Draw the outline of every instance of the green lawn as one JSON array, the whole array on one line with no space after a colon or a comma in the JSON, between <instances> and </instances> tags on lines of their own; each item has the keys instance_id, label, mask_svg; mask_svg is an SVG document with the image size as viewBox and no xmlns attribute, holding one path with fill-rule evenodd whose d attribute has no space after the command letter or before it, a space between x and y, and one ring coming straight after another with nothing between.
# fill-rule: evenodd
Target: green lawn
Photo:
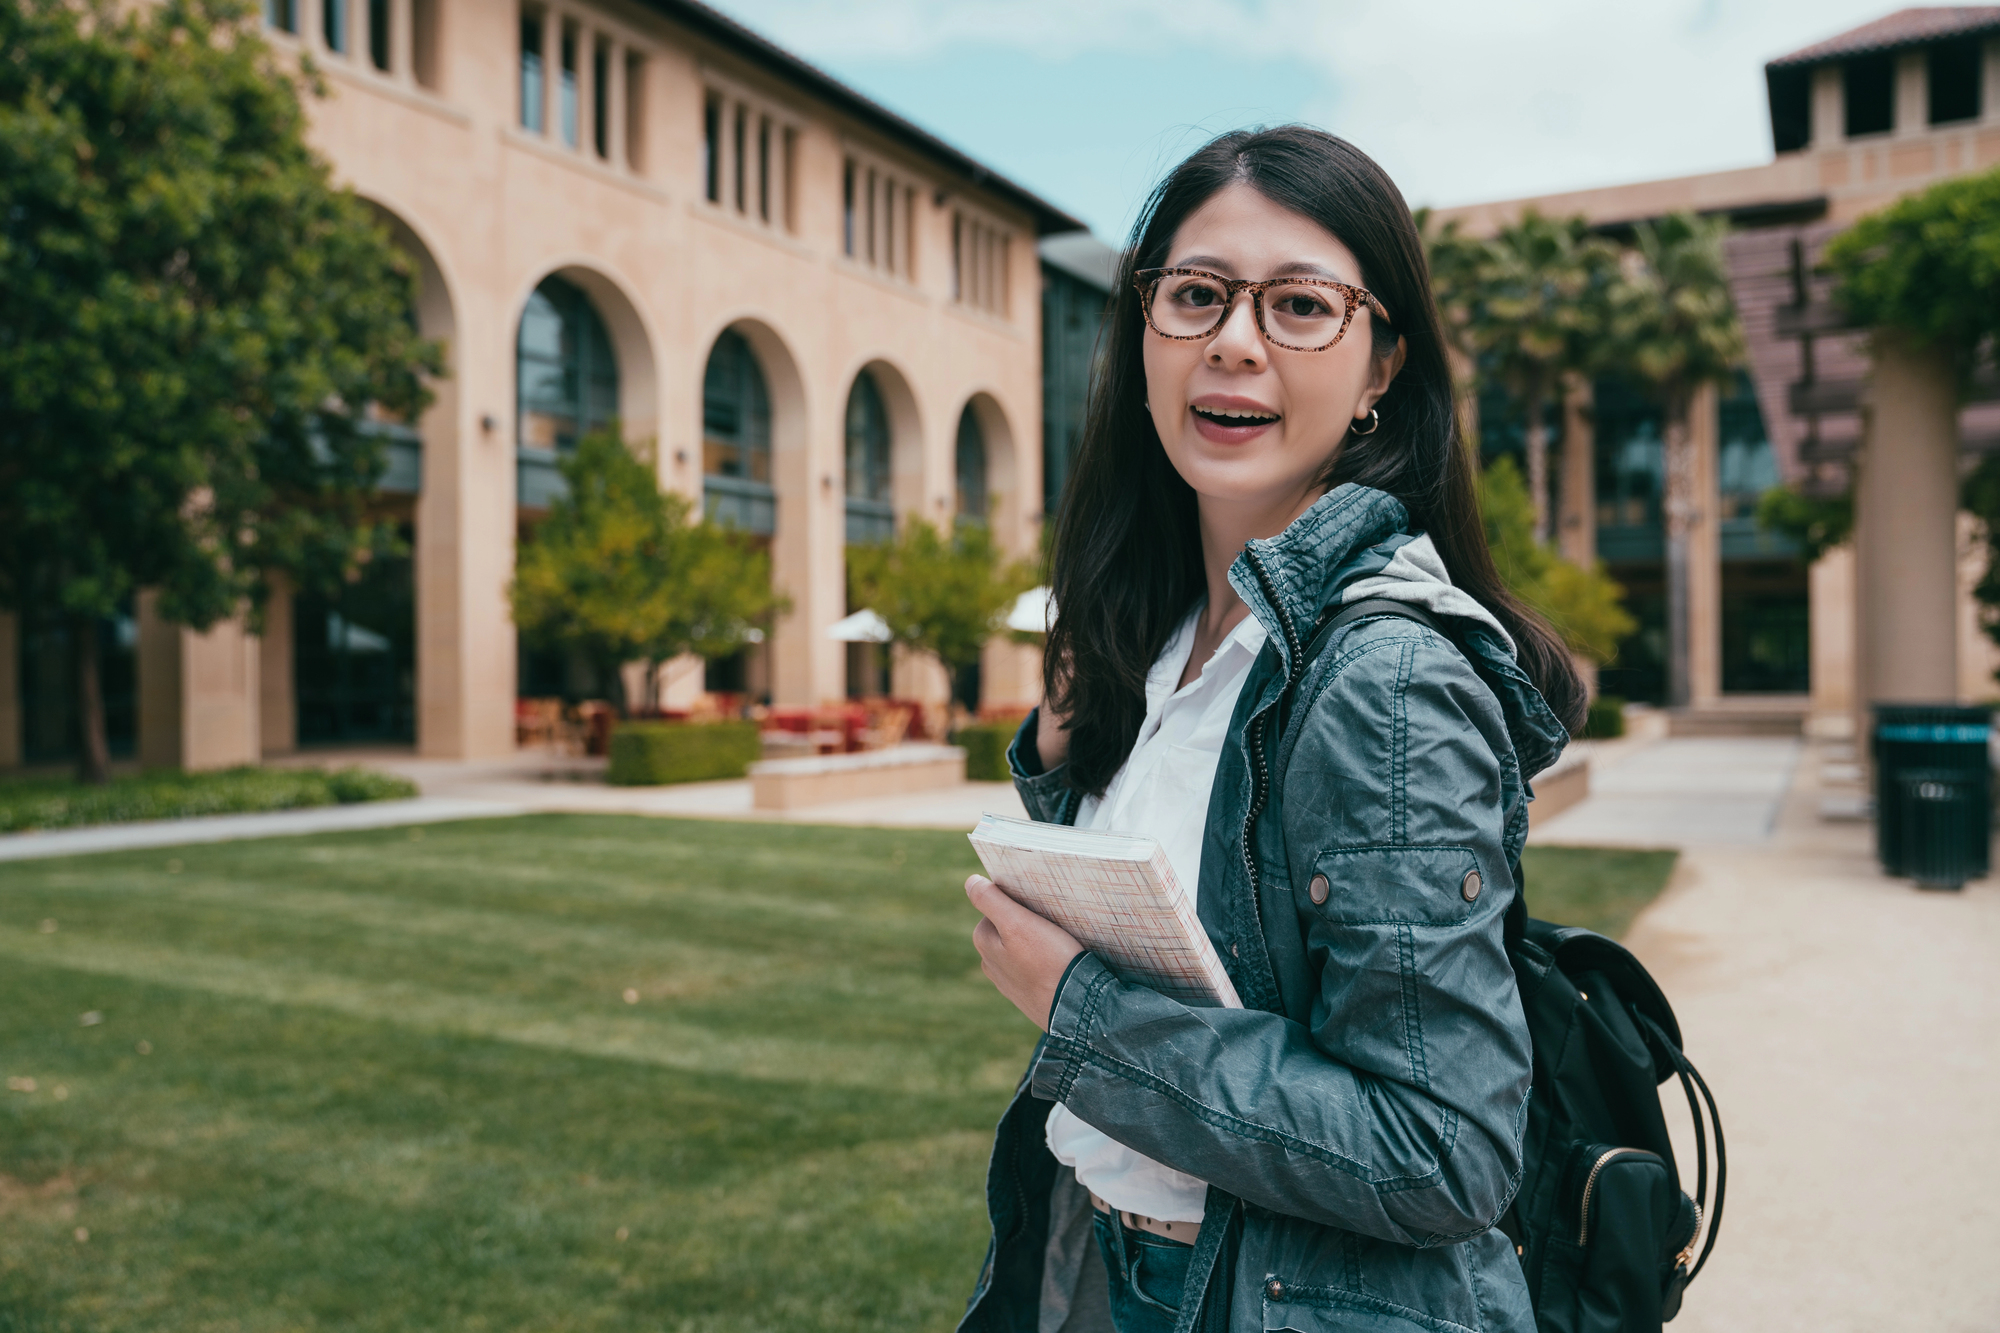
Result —
<instances>
[{"instance_id":1,"label":"green lawn","mask_svg":"<svg viewBox=\"0 0 2000 1333\"><path fill-rule=\"evenodd\" d=\"M948 1330L962 1306L985 1246L981 1184L991 1129L1032 1046L1033 1031L979 976L959 881L976 863L958 833L548 816L0 865L0 1201L0 1331L400 1329ZM1531 851L1537 914L1556 914L1539 895L1590 875L1589 853ZM1666 861L1618 866L1663 877Z\"/></svg>"}]
</instances>

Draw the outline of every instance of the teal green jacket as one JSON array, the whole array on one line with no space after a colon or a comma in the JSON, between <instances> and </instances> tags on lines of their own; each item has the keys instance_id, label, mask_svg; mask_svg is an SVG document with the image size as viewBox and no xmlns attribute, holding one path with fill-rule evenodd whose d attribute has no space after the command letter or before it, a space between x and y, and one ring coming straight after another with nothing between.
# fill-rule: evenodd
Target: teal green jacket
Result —
<instances>
[{"instance_id":1,"label":"teal green jacket","mask_svg":"<svg viewBox=\"0 0 2000 1333\"><path fill-rule=\"evenodd\" d=\"M1405 617L1363 619L1336 631L1315 665L1299 660L1317 622L1338 602L1377 595L1413 536L1403 504L1385 493L1351 485L1332 490L1277 538L1250 542L1229 571L1232 585L1269 634L1237 704L1211 793L1199 886L1199 914L1243 1001L1241 1010L1189 1006L1118 978L1093 954L1080 955L1061 980L1046 1035L999 1126L987 1186L993 1243L960 1329L1057 1333L1079 1281L1103 1281L1077 1222L1085 1200L1045 1147L1044 1119L1057 1101L1122 1143L1211 1184L1180 1320L1183 1330L1426 1330L1430 1333L1532 1333L1535 1324L1514 1246L1495 1228L1520 1182L1532 1050L1501 932L1527 830L1528 776L1553 762L1568 739L1490 618L1443 619L1452 639ZM1039 771L1031 716L1009 752L1016 784L1032 818L1071 823L1080 800L1060 769ZM1463 595L1442 585L1401 590L1435 608ZM1289 728L1276 735L1276 704L1296 684ZM1323 874L1331 891L1315 903L1309 886Z\"/></svg>"}]
</instances>

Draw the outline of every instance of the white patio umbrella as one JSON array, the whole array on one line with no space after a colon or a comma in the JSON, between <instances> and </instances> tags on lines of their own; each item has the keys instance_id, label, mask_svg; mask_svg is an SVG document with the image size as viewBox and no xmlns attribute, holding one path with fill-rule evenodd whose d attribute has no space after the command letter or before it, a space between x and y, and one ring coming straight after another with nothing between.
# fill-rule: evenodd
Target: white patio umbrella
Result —
<instances>
[{"instance_id":1,"label":"white patio umbrella","mask_svg":"<svg viewBox=\"0 0 2000 1333\"><path fill-rule=\"evenodd\" d=\"M863 609L833 623L828 630L829 637L835 640L847 642L867 642L882 643L889 642L893 637L890 628L880 615L871 609Z\"/></svg>"},{"instance_id":2,"label":"white patio umbrella","mask_svg":"<svg viewBox=\"0 0 2000 1333\"><path fill-rule=\"evenodd\" d=\"M1047 633L1053 619L1055 609L1050 590L1046 585L1028 590L1018 596L1004 623L1007 629L1017 632Z\"/></svg>"}]
</instances>

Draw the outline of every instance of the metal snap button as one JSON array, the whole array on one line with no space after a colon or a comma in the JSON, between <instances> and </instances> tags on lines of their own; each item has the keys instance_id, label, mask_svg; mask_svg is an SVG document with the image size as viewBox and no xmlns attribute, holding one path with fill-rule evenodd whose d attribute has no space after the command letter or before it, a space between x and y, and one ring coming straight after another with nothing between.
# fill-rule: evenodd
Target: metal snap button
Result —
<instances>
[{"instance_id":1,"label":"metal snap button","mask_svg":"<svg viewBox=\"0 0 2000 1333\"><path fill-rule=\"evenodd\" d=\"M1265 1286L1265 1294L1267 1298L1273 1301L1281 1300L1284 1295L1284 1284L1275 1278L1268 1281Z\"/></svg>"},{"instance_id":2,"label":"metal snap button","mask_svg":"<svg viewBox=\"0 0 2000 1333\"><path fill-rule=\"evenodd\" d=\"M1309 895L1314 905L1321 905L1326 902L1330 891L1329 881L1324 874L1315 874L1312 878L1309 885Z\"/></svg>"},{"instance_id":3,"label":"metal snap button","mask_svg":"<svg viewBox=\"0 0 2000 1333\"><path fill-rule=\"evenodd\" d=\"M1482 888L1482 879L1479 872L1475 869L1466 873L1461 884L1461 894L1468 903L1476 900Z\"/></svg>"}]
</instances>

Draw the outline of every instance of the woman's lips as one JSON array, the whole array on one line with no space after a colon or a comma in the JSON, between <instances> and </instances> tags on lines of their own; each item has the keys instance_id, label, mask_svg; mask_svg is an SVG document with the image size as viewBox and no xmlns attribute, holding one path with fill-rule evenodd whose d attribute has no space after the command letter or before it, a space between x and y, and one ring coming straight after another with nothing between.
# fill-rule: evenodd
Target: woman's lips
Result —
<instances>
[{"instance_id":1,"label":"woman's lips","mask_svg":"<svg viewBox=\"0 0 2000 1333\"><path fill-rule=\"evenodd\" d=\"M1280 424L1281 418L1275 416L1260 418L1226 417L1211 414L1189 407L1197 434L1210 443L1225 445L1239 445L1250 441Z\"/></svg>"}]
</instances>

